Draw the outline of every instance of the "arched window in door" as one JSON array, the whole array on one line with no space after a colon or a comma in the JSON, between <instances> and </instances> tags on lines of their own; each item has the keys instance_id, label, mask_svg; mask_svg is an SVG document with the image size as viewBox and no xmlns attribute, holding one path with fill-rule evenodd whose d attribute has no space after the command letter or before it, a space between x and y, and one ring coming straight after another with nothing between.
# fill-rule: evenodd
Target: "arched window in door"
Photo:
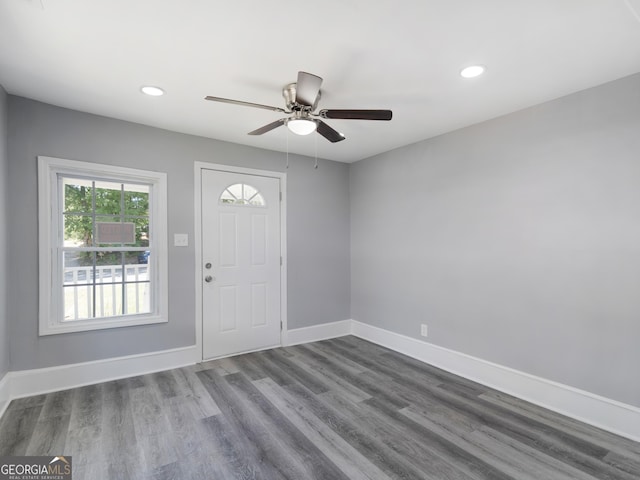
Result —
<instances>
[{"instance_id":1,"label":"arched window in door","mask_svg":"<svg viewBox=\"0 0 640 480\"><path fill-rule=\"evenodd\" d=\"M220 204L238 206L238 205L258 207L265 207L266 205L264 198L255 187L251 186L252 185L237 183L239 184L234 184L226 188L221 195L219 200Z\"/></svg>"}]
</instances>

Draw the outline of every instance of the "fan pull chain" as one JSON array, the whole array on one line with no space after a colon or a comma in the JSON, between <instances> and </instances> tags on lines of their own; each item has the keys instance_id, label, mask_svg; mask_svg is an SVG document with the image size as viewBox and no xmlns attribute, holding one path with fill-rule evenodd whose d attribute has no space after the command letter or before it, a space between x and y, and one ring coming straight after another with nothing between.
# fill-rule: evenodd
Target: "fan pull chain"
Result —
<instances>
[{"instance_id":1,"label":"fan pull chain","mask_svg":"<svg viewBox=\"0 0 640 480\"><path fill-rule=\"evenodd\" d=\"M286 169L289 169L289 131L287 127L286 140Z\"/></svg>"},{"instance_id":2,"label":"fan pull chain","mask_svg":"<svg viewBox=\"0 0 640 480\"><path fill-rule=\"evenodd\" d=\"M314 169L318 169L318 160L317 147L317 143L318 135L314 133L315 154L315 162Z\"/></svg>"}]
</instances>

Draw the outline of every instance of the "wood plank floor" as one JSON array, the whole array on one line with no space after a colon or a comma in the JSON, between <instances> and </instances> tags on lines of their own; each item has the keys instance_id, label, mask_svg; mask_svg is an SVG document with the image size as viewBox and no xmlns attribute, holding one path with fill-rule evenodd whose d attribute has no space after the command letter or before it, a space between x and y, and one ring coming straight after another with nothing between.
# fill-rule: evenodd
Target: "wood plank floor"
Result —
<instances>
[{"instance_id":1,"label":"wood plank floor","mask_svg":"<svg viewBox=\"0 0 640 480\"><path fill-rule=\"evenodd\" d=\"M75 480L126 479L247 479L338 480L342 479L563 480L640 479L640 444L597 429L447 373L351 336L332 340L238 356L184 368L12 401L0 424L0 455L72 455Z\"/></svg>"}]
</instances>

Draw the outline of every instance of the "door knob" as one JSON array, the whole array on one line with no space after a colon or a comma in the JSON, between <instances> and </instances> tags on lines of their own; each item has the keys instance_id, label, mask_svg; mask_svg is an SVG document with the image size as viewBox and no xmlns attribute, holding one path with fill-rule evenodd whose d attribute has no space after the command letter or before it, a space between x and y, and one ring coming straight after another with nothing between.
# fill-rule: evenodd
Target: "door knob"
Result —
<instances>
[{"instance_id":1,"label":"door knob","mask_svg":"<svg viewBox=\"0 0 640 480\"><path fill-rule=\"evenodd\" d=\"M214 280L214 277L210 276L212 275L207 275L205 278L205 282L210 283Z\"/></svg>"}]
</instances>

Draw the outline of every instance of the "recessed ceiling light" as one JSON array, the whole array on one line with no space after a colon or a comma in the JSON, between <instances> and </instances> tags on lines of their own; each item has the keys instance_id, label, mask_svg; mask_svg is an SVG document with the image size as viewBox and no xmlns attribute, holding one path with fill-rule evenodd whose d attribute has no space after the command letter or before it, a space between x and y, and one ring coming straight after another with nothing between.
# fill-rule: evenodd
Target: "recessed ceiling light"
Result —
<instances>
[{"instance_id":1,"label":"recessed ceiling light","mask_svg":"<svg viewBox=\"0 0 640 480\"><path fill-rule=\"evenodd\" d=\"M483 74L487 68L481 65L473 65L475 66L470 66L465 68L461 70L460 75L465 78L473 78Z\"/></svg>"},{"instance_id":2,"label":"recessed ceiling light","mask_svg":"<svg viewBox=\"0 0 640 480\"><path fill-rule=\"evenodd\" d=\"M142 86L141 91L145 94L151 96L161 96L164 94L164 90L158 87L152 86Z\"/></svg>"}]
</instances>

